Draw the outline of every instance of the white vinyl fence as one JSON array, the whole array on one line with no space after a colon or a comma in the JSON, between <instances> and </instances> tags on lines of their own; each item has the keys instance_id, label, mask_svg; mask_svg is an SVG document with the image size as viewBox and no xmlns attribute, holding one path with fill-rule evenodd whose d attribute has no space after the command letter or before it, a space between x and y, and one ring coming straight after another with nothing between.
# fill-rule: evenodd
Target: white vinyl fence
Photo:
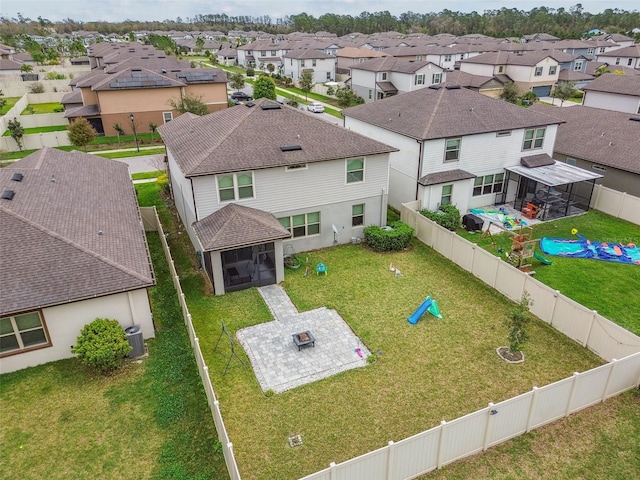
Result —
<instances>
[{"instance_id":1,"label":"white vinyl fence","mask_svg":"<svg viewBox=\"0 0 640 480\"><path fill-rule=\"evenodd\" d=\"M532 313L558 330L594 352L609 363L542 387L534 387L531 391L474 412L397 442L390 441L386 446L338 464L333 463L327 468L307 476L303 480L408 480L484 450L629 390L640 384L640 338L538 281L491 254L417 213L420 205L417 201L402 205L401 220L413 227L417 238L514 301L519 301L526 289L533 301ZM159 232L182 308L190 339L232 480L240 480L232 444L229 440L198 342L175 268L155 208L140 208L145 229ZM627 219L637 219L637 199L600 187L593 203L606 212Z\"/></svg>"},{"instance_id":2,"label":"white vinyl fence","mask_svg":"<svg viewBox=\"0 0 640 480\"><path fill-rule=\"evenodd\" d=\"M615 217L623 219L640 226L640 198L599 185L596 185L593 193L591 204L591 208L601 211Z\"/></svg>"},{"instance_id":3,"label":"white vinyl fence","mask_svg":"<svg viewBox=\"0 0 640 480\"><path fill-rule=\"evenodd\" d=\"M155 207L141 207L140 211L145 231L157 231L160 237L165 255L167 260L175 289L179 300L193 351L215 425L218 437L221 444L226 464L231 480L241 480L233 450L233 445L229 439L211 381L208 372L192 322L191 315L188 309L177 272L160 222Z\"/></svg>"}]
</instances>

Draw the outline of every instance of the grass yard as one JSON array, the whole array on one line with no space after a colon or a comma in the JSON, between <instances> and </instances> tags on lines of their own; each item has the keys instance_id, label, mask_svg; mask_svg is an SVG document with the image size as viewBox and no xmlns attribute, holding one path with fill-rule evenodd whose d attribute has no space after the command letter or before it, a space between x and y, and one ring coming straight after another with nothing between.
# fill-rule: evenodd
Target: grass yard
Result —
<instances>
[{"instance_id":1,"label":"grass yard","mask_svg":"<svg viewBox=\"0 0 640 480\"><path fill-rule=\"evenodd\" d=\"M89 374L74 360L64 360L4 375L0 378L0 452L0 478L21 480L26 478L69 479L119 479L132 477L138 479L228 479L224 460L204 393L158 235L150 234L148 239L158 285L150 291L157 337L148 342L149 356L140 363L129 363L114 375L106 377ZM144 186L149 193L155 184Z\"/></svg>"},{"instance_id":2,"label":"grass yard","mask_svg":"<svg viewBox=\"0 0 640 480\"><path fill-rule=\"evenodd\" d=\"M64 110L63 105L58 102L48 102L50 103L29 104L21 113L21 115L41 114L63 112Z\"/></svg>"},{"instance_id":3,"label":"grass yard","mask_svg":"<svg viewBox=\"0 0 640 480\"><path fill-rule=\"evenodd\" d=\"M28 128L24 128L24 135L29 135L34 134L54 132L60 131L64 131L68 130L68 125L56 125L54 126L48 126ZM7 137L11 136L11 132L8 130L4 132L3 136Z\"/></svg>"},{"instance_id":4,"label":"grass yard","mask_svg":"<svg viewBox=\"0 0 640 480\"><path fill-rule=\"evenodd\" d=\"M243 327L272 320L256 289L215 297L203 296L202 276L182 271L183 286L217 394L243 477L252 479L297 478L326 467L331 461L340 462L433 427L443 419L451 420L485 406L490 401L499 401L601 364L598 358L540 321L534 321L530 327L531 340L524 348L527 358L523 365L511 365L499 360L495 348L506 344L507 331L503 324L506 312L514 305L418 241L409 252L377 255L360 245L348 245L308 253L311 264L322 261L330 267L328 276L304 276L300 270L288 274L283 285L300 311L325 306L336 309L372 352L381 352L376 363L270 397L262 393L252 371L232 362L233 367L226 376L221 375L227 360L227 352L213 352L222 319L233 333ZM440 321L428 315L415 327L405 320L428 294L438 301L444 320ZM304 447L291 449L286 440L293 434L301 434ZM405 276L396 279L389 269L391 261L401 269Z\"/></svg>"},{"instance_id":5,"label":"grass yard","mask_svg":"<svg viewBox=\"0 0 640 480\"><path fill-rule=\"evenodd\" d=\"M7 101L6 102L5 106L0 109L0 116L6 114L17 102L22 97L5 97L3 98Z\"/></svg>"},{"instance_id":6,"label":"grass yard","mask_svg":"<svg viewBox=\"0 0 640 480\"><path fill-rule=\"evenodd\" d=\"M543 265L534 259L535 278L585 306L598 312L607 318L635 334L640 335L640 294L640 266L584 259L545 256L552 261L552 265ZM548 237L575 238L570 232L573 228L590 240L596 241L627 244L631 243L640 244L640 226L618 219L597 211L592 210L583 215L538 224L533 227L534 238ZM498 248L508 253L511 248L510 234L494 235L496 246L492 245L489 238L459 230L459 234L498 256Z\"/></svg>"}]
</instances>

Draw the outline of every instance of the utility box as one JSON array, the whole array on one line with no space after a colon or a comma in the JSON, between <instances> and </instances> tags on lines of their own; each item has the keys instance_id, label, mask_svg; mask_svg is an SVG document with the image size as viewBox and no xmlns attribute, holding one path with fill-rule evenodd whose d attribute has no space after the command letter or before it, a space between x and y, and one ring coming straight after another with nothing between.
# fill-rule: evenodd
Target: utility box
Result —
<instances>
[{"instance_id":1,"label":"utility box","mask_svg":"<svg viewBox=\"0 0 640 480\"><path fill-rule=\"evenodd\" d=\"M475 215L471 214L467 214L463 216L462 221L463 226L469 231L480 231L483 229L484 221L483 219Z\"/></svg>"},{"instance_id":2,"label":"utility box","mask_svg":"<svg viewBox=\"0 0 640 480\"><path fill-rule=\"evenodd\" d=\"M128 341L132 348L131 352L128 354L128 358L133 358L138 357L144 355L146 351L144 342L143 337L142 329L140 325L133 325L125 328L125 332L127 336Z\"/></svg>"}]
</instances>

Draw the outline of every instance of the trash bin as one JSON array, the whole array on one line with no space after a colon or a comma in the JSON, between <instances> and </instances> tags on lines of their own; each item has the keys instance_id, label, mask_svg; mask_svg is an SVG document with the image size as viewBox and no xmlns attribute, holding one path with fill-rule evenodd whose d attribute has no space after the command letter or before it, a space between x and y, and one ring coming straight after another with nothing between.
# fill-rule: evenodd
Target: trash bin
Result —
<instances>
[{"instance_id":1,"label":"trash bin","mask_svg":"<svg viewBox=\"0 0 640 480\"><path fill-rule=\"evenodd\" d=\"M132 358L144 355L145 353L145 348L141 326L139 325L133 325L125 328L125 332L127 336L128 341L132 348L131 352L128 354L128 358Z\"/></svg>"}]
</instances>

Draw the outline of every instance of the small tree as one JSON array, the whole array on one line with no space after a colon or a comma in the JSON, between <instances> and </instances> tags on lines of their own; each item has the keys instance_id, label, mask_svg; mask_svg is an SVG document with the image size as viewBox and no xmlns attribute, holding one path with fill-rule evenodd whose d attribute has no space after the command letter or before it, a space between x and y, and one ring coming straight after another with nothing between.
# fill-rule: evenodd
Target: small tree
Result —
<instances>
[{"instance_id":1,"label":"small tree","mask_svg":"<svg viewBox=\"0 0 640 480\"><path fill-rule=\"evenodd\" d=\"M118 143L120 146L120 136L125 134L123 133L125 133L122 127L119 123L115 123L114 125L113 123L113 129L116 131L118 139Z\"/></svg>"},{"instance_id":2,"label":"small tree","mask_svg":"<svg viewBox=\"0 0 640 480\"><path fill-rule=\"evenodd\" d=\"M500 93L500 98L508 102L513 104L517 104L519 99L520 92L517 86L514 82L510 82L505 85L501 94Z\"/></svg>"},{"instance_id":3,"label":"small tree","mask_svg":"<svg viewBox=\"0 0 640 480\"><path fill-rule=\"evenodd\" d=\"M24 135L24 129L20 122L14 117L14 119L8 122L7 127L9 131L11 136L16 142L20 150L22 150L22 139Z\"/></svg>"},{"instance_id":4,"label":"small tree","mask_svg":"<svg viewBox=\"0 0 640 480\"><path fill-rule=\"evenodd\" d=\"M131 345L128 343L125 331L116 320L102 318L98 318L83 327L75 345L71 348L71 352L76 354L81 363L98 372L104 374L110 373L123 365L126 357L132 349Z\"/></svg>"},{"instance_id":5,"label":"small tree","mask_svg":"<svg viewBox=\"0 0 640 480\"><path fill-rule=\"evenodd\" d=\"M33 67L31 65L27 64L22 64L20 70L24 73L29 73L33 71Z\"/></svg>"},{"instance_id":6,"label":"small tree","mask_svg":"<svg viewBox=\"0 0 640 480\"><path fill-rule=\"evenodd\" d=\"M564 101L577 95L577 90L574 82L566 81L559 81L554 90L552 96L561 100L561 106L563 105Z\"/></svg>"},{"instance_id":7,"label":"small tree","mask_svg":"<svg viewBox=\"0 0 640 480\"><path fill-rule=\"evenodd\" d=\"M274 80L266 75L262 75L255 81L253 91L253 95L255 99L262 98L267 98L272 100L276 100L276 93Z\"/></svg>"},{"instance_id":8,"label":"small tree","mask_svg":"<svg viewBox=\"0 0 640 480\"><path fill-rule=\"evenodd\" d=\"M529 313L530 306L533 305L530 294L525 290L520 300L516 305L508 314L505 324L509 327L509 333L508 337L509 343L509 352L512 354L519 352L524 344L529 338L526 330L526 326L529 322L531 317Z\"/></svg>"},{"instance_id":9,"label":"small tree","mask_svg":"<svg viewBox=\"0 0 640 480\"><path fill-rule=\"evenodd\" d=\"M31 85L29 89L30 93L36 94L39 93L44 93L45 89L43 84L39 82L36 82Z\"/></svg>"},{"instance_id":10,"label":"small tree","mask_svg":"<svg viewBox=\"0 0 640 480\"><path fill-rule=\"evenodd\" d=\"M152 133L152 140L153 142L154 138L157 128L157 124L154 122L149 122L148 126Z\"/></svg>"},{"instance_id":11,"label":"small tree","mask_svg":"<svg viewBox=\"0 0 640 480\"><path fill-rule=\"evenodd\" d=\"M308 94L314 86L313 81L313 72L309 71L303 71L299 81L299 86L301 90L305 92L305 100L308 100Z\"/></svg>"},{"instance_id":12,"label":"small tree","mask_svg":"<svg viewBox=\"0 0 640 480\"><path fill-rule=\"evenodd\" d=\"M272 63L268 63L267 65L267 69L272 76L275 70L275 67Z\"/></svg>"},{"instance_id":13,"label":"small tree","mask_svg":"<svg viewBox=\"0 0 640 480\"><path fill-rule=\"evenodd\" d=\"M255 76L255 70L253 66L248 66L246 70L246 74L248 77L252 77Z\"/></svg>"},{"instance_id":14,"label":"small tree","mask_svg":"<svg viewBox=\"0 0 640 480\"><path fill-rule=\"evenodd\" d=\"M202 96L197 97L191 94L186 94L181 97L179 101L169 100L169 105L174 109L181 113L185 113L189 112L200 116L204 115L208 113L208 108L206 104L202 101Z\"/></svg>"},{"instance_id":15,"label":"small tree","mask_svg":"<svg viewBox=\"0 0 640 480\"><path fill-rule=\"evenodd\" d=\"M338 102L339 106L343 108L349 108L352 104L356 102L356 95L353 90L349 89L342 88L338 88L336 92L336 97L338 98Z\"/></svg>"},{"instance_id":16,"label":"small tree","mask_svg":"<svg viewBox=\"0 0 640 480\"><path fill-rule=\"evenodd\" d=\"M328 86L326 91L328 96L334 96L335 94L335 88L332 86Z\"/></svg>"},{"instance_id":17,"label":"small tree","mask_svg":"<svg viewBox=\"0 0 640 480\"><path fill-rule=\"evenodd\" d=\"M83 147L85 151L88 144L93 141L97 134L96 130L91 125L86 118L80 117L71 123L68 130L68 137L73 146Z\"/></svg>"},{"instance_id":18,"label":"small tree","mask_svg":"<svg viewBox=\"0 0 640 480\"><path fill-rule=\"evenodd\" d=\"M229 84L231 88L236 90L237 91L238 91L244 87L245 83L244 75L240 72L236 72L232 74L231 74L229 78Z\"/></svg>"}]
</instances>

